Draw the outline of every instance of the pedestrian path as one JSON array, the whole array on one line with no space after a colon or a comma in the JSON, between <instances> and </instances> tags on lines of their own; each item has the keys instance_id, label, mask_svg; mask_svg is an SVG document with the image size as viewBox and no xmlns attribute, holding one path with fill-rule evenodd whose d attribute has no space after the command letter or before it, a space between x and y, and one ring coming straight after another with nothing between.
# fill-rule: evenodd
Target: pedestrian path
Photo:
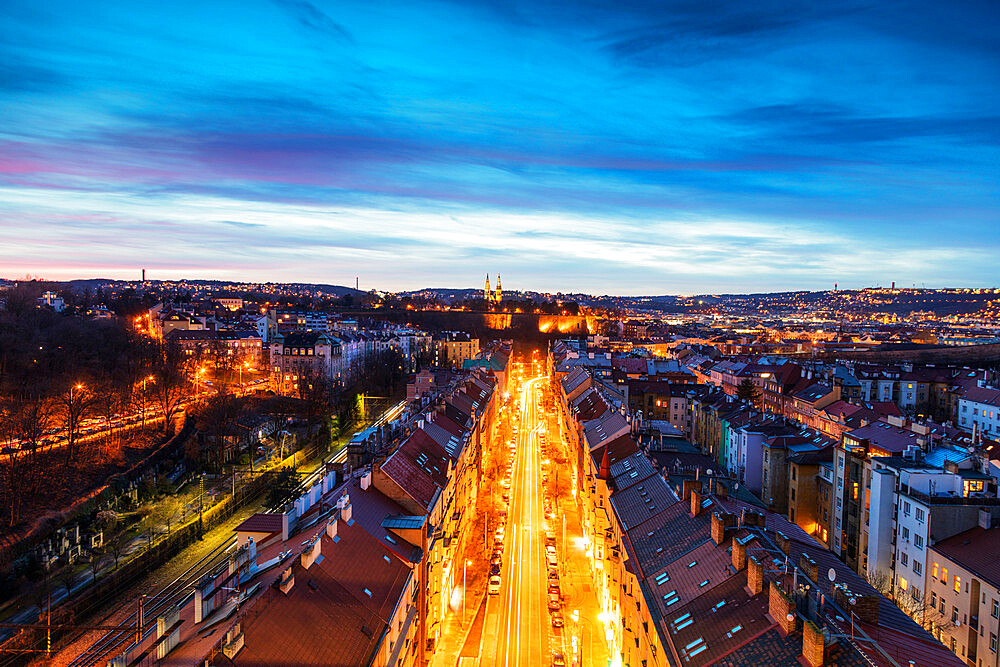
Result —
<instances>
[{"instance_id":1,"label":"pedestrian path","mask_svg":"<svg viewBox=\"0 0 1000 667\"><path fill-rule=\"evenodd\" d=\"M468 623L462 623L461 613L449 613L443 622L438 642L430 662L430 667L454 667L458 664L460 657L479 657L487 600L484 594L473 619L471 610L467 610Z\"/></svg>"}]
</instances>

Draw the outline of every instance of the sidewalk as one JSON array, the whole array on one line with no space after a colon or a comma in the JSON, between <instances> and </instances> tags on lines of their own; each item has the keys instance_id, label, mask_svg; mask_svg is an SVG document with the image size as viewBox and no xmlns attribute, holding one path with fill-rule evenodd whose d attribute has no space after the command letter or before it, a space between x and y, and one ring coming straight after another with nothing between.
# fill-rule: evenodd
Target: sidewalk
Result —
<instances>
[{"instance_id":1,"label":"sidewalk","mask_svg":"<svg viewBox=\"0 0 1000 667\"><path fill-rule=\"evenodd\" d=\"M579 644L580 665L603 667L609 663L609 649L604 637L605 629L599 618L601 608L594 582L592 568L584 547L580 543L582 531L577 503L563 501L559 509L566 518L566 545L562 557L565 563L564 573L560 582L563 596L566 628L563 634L565 656L568 664L572 664L572 636L576 634ZM579 624L573 622L573 611L579 611Z\"/></svg>"},{"instance_id":2,"label":"sidewalk","mask_svg":"<svg viewBox=\"0 0 1000 667\"><path fill-rule=\"evenodd\" d=\"M464 626L461 621L462 615L461 611L449 614L443 622L439 641L431 658L429 667L454 667L459 663L459 658L465 656L478 657L479 653L485 614L486 602L486 594L480 594L474 597L480 601L474 612L471 605L465 609L465 616L468 620Z\"/></svg>"},{"instance_id":3,"label":"sidewalk","mask_svg":"<svg viewBox=\"0 0 1000 667\"><path fill-rule=\"evenodd\" d=\"M593 567L581 539L583 535L579 502L572 495L559 499L556 525L551 528L559 543L562 539L562 516L566 519L565 544L561 546L560 556L564 565L560 583L563 597L563 608L566 627L563 633L564 653L567 665L573 665L572 638L575 634L579 645L576 665L590 667L604 667L610 663L610 650L605 637L605 628L599 617L602 610ZM571 466L576 453L569 451L569 446L563 439L553 438L553 442L566 454ZM547 423L550 434L560 434L554 417L548 416ZM573 611L578 611L579 622L573 620Z\"/></svg>"}]
</instances>

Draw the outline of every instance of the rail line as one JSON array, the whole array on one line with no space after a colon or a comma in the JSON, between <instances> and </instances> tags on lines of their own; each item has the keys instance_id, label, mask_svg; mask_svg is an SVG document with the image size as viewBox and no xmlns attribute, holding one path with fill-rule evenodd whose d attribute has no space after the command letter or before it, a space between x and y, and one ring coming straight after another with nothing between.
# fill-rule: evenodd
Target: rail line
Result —
<instances>
[{"instance_id":1,"label":"rail line","mask_svg":"<svg viewBox=\"0 0 1000 667\"><path fill-rule=\"evenodd\" d=\"M144 637L148 626L155 625L157 616L185 598L190 593L190 589L205 575L214 571L227 561L229 552L236 543L235 535L215 547L199 561L152 596L147 599L143 607L144 622L142 632ZM71 667L87 667L100 663L111 654L133 641L136 634L136 619L139 610L135 610L116 629L108 633L69 663Z\"/></svg>"}]
</instances>

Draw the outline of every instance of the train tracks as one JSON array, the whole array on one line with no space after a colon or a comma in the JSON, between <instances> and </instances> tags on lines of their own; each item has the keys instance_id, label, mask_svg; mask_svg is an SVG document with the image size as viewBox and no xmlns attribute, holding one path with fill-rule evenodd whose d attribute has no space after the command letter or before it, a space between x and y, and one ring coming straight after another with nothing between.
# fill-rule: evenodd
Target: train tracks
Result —
<instances>
[{"instance_id":1,"label":"train tracks","mask_svg":"<svg viewBox=\"0 0 1000 667\"><path fill-rule=\"evenodd\" d=\"M218 545L187 570L165 586L155 594L147 598L143 604L143 626L141 630L143 637L156 623L157 617L177 605L192 593L194 585L206 575L217 571L227 564L229 553L236 543L236 537L233 536ZM115 629L107 633L69 663L70 667L87 667L105 663L114 655L131 646L135 641L138 629L137 625L138 607Z\"/></svg>"}]
</instances>

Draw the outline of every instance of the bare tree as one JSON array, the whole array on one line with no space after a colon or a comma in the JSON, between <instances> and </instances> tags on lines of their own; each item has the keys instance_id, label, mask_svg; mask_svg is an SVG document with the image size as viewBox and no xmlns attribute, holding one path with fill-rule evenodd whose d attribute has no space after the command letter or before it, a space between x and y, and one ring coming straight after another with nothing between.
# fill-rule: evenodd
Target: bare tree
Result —
<instances>
[{"instance_id":1,"label":"bare tree","mask_svg":"<svg viewBox=\"0 0 1000 667\"><path fill-rule=\"evenodd\" d=\"M120 560L124 555L129 543L126 532L122 530L118 530L118 517L114 512L105 510L97 513L97 525L102 531L105 553L113 559L115 569L118 568Z\"/></svg>"},{"instance_id":2,"label":"bare tree","mask_svg":"<svg viewBox=\"0 0 1000 667\"><path fill-rule=\"evenodd\" d=\"M153 373L154 381L150 384L151 392L164 418L163 430L167 431L176 417L183 403L184 393L187 383L182 370L182 352L178 346L169 342L159 345L156 351L156 360Z\"/></svg>"},{"instance_id":3,"label":"bare tree","mask_svg":"<svg viewBox=\"0 0 1000 667\"><path fill-rule=\"evenodd\" d=\"M863 573L864 577L879 593L893 601L893 603L927 630L933 633L949 629L954 626L950 618L931 602L925 590L914 597L912 590L908 591L894 585L892 574L883 570L879 570L871 574Z\"/></svg>"},{"instance_id":4,"label":"bare tree","mask_svg":"<svg viewBox=\"0 0 1000 667\"><path fill-rule=\"evenodd\" d=\"M157 501L153 508L150 516L151 520L155 522L157 526L165 526L168 536L174 524L180 519L183 506L181 499L172 494L168 494Z\"/></svg>"},{"instance_id":5,"label":"bare tree","mask_svg":"<svg viewBox=\"0 0 1000 667\"><path fill-rule=\"evenodd\" d=\"M302 402L302 410L307 422L307 435L311 436L316 428L324 418L332 413L333 407L333 384L324 374L311 371L302 375L298 381L297 392Z\"/></svg>"},{"instance_id":6,"label":"bare tree","mask_svg":"<svg viewBox=\"0 0 1000 667\"><path fill-rule=\"evenodd\" d=\"M66 596L68 600L72 595L72 587L76 577L76 573L71 565L68 564L63 567L54 573L53 578L60 586L66 590Z\"/></svg>"},{"instance_id":7,"label":"bare tree","mask_svg":"<svg viewBox=\"0 0 1000 667\"><path fill-rule=\"evenodd\" d=\"M56 397L56 405L66 432L67 461L73 461L77 459L79 442L78 433L81 423L92 411L95 401L95 395L82 383L71 384L62 394Z\"/></svg>"},{"instance_id":8,"label":"bare tree","mask_svg":"<svg viewBox=\"0 0 1000 667\"><path fill-rule=\"evenodd\" d=\"M51 401L41 395L23 396L14 403L15 427L20 438L21 450L27 454L26 466L20 471L29 493L36 493L41 479L40 473L41 467L38 455L42 442L53 426L54 417L53 413L54 407Z\"/></svg>"},{"instance_id":9,"label":"bare tree","mask_svg":"<svg viewBox=\"0 0 1000 667\"><path fill-rule=\"evenodd\" d=\"M240 453L249 439L249 431L240 423L246 415L244 398L219 393L210 399L199 414L199 429L202 433L207 448L208 462L216 471L221 472L231 450Z\"/></svg>"},{"instance_id":10,"label":"bare tree","mask_svg":"<svg viewBox=\"0 0 1000 667\"><path fill-rule=\"evenodd\" d=\"M107 556L102 551L94 549L91 553L88 559L87 563L92 575L93 581L97 581L101 569L107 561Z\"/></svg>"}]
</instances>

